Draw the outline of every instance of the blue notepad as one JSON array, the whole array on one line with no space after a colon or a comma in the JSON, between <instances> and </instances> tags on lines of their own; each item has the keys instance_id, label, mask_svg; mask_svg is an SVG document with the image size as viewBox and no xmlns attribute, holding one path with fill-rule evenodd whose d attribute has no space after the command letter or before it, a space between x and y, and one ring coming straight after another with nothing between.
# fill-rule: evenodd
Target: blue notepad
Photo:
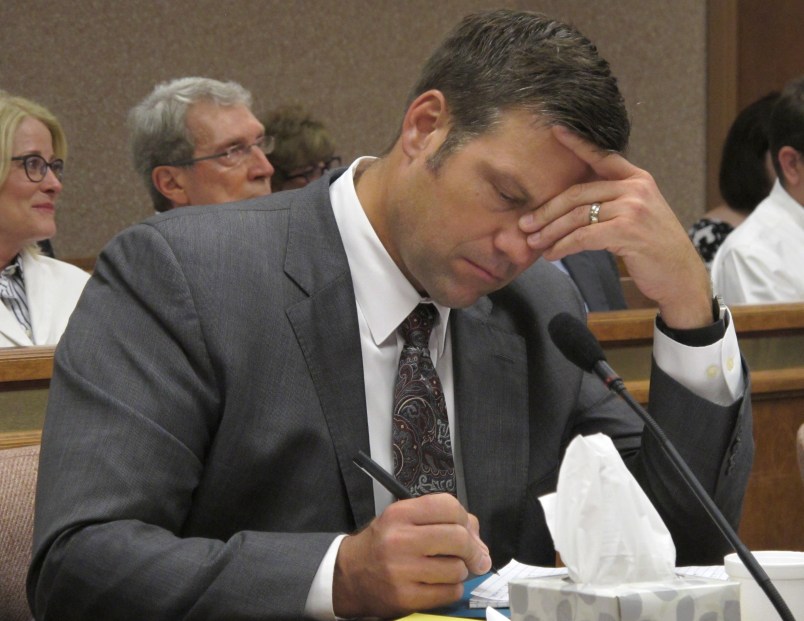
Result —
<instances>
[{"instance_id":1,"label":"blue notepad","mask_svg":"<svg viewBox=\"0 0 804 621\"><path fill-rule=\"evenodd\" d=\"M478 587L485 580L491 575L490 573L467 580L464 584L464 592L463 596L459 601L452 605L427 611L427 613L462 618L476 618L485 619L486 616L485 609L469 608L469 601L472 590ZM505 616L510 617L510 608L498 608L496 610Z\"/></svg>"}]
</instances>

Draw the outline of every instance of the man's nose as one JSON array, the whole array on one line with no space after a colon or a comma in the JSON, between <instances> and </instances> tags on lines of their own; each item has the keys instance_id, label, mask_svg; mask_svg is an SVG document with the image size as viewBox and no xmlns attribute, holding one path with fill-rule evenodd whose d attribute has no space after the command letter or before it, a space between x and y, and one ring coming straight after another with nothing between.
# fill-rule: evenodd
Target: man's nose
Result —
<instances>
[{"instance_id":1,"label":"man's nose","mask_svg":"<svg viewBox=\"0 0 804 621\"><path fill-rule=\"evenodd\" d=\"M254 158L252 161L251 172L254 177L270 177L274 174L275 170L265 154L261 149L254 147L252 157Z\"/></svg>"},{"instance_id":2,"label":"man's nose","mask_svg":"<svg viewBox=\"0 0 804 621\"><path fill-rule=\"evenodd\" d=\"M517 221L514 219L511 223L507 223L496 232L494 239L494 244L495 248L506 257L508 261L520 271L526 268L538 258L539 254L531 248L527 243L526 236L519 228Z\"/></svg>"}]
</instances>

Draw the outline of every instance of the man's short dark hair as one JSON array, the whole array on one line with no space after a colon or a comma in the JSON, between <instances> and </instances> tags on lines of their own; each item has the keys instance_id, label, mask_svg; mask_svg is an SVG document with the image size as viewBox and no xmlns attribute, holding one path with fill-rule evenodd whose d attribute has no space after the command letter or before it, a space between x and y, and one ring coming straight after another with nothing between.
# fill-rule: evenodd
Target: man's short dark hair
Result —
<instances>
[{"instance_id":1,"label":"man's short dark hair","mask_svg":"<svg viewBox=\"0 0 804 621\"><path fill-rule=\"evenodd\" d=\"M427 61L409 97L408 106L418 95L435 88L444 94L452 123L447 138L430 163L437 169L443 159L470 140L491 129L508 109L525 109L543 118L546 124L566 126L604 150L624 152L628 140L630 125L623 98L607 61L600 57L594 44L571 26L537 13L506 10L471 13L459 23Z\"/></svg>"},{"instance_id":2,"label":"man's short dark hair","mask_svg":"<svg viewBox=\"0 0 804 621\"><path fill-rule=\"evenodd\" d=\"M804 74L792 80L786 85L774 107L771 116L769 138L771 153L774 167L781 182L785 184L784 177L778 159L778 151L785 146L792 147L804 156Z\"/></svg>"}]
</instances>

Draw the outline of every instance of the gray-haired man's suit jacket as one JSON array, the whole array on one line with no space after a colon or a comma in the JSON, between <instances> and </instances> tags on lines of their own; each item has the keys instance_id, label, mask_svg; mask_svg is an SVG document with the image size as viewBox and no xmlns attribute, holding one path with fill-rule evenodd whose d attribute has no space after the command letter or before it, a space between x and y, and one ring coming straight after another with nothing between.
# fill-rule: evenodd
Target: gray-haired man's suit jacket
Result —
<instances>
[{"instance_id":1,"label":"gray-haired man's suit jacket","mask_svg":"<svg viewBox=\"0 0 804 621\"><path fill-rule=\"evenodd\" d=\"M300 617L317 566L336 533L353 531L373 518L372 482L352 464L353 455L369 446L356 306L348 264L331 210L326 178L301 190L225 206L180 209L154 217L123 232L106 247L57 351L42 446L29 596L38 619L259 619ZM567 363L549 342L545 324L560 310L582 314L582 302L565 276L541 260L513 285L451 316L456 410L469 504L498 565L513 557L526 562L551 563L555 557L537 497L554 489L562 451L573 435L603 430L613 437L664 514L684 561L718 561L726 548L649 439L639 454L640 422L594 380ZM738 517L752 453L749 399L725 409L699 400L657 370L652 379L654 414L733 521Z\"/></svg>"}]
</instances>

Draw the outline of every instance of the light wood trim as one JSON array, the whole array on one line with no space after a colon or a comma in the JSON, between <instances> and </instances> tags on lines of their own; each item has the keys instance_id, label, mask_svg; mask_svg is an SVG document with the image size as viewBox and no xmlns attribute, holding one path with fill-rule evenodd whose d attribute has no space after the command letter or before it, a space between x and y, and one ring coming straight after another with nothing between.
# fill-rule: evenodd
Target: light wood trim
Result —
<instances>
[{"instance_id":1,"label":"light wood trim","mask_svg":"<svg viewBox=\"0 0 804 621\"><path fill-rule=\"evenodd\" d=\"M0 450L25 446L40 444L42 434L41 430L32 430L28 431L8 432L0 433Z\"/></svg>"},{"instance_id":2,"label":"light wood trim","mask_svg":"<svg viewBox=\"0 0 804 621\"><path fill-rule=\"evenodd\" d=\"M49 380L52 374L55 346L33 346L30 347L0 348L0 382L6 382L40 380Z\"/></svg>"},{"instance_id":3,"label":"light wood trim","mask_svg":"<svg viewBox=\"0 0 804 621\"><path fill-rule=\"evenodd\" d=\"M748 305L730 307L736 331L741 338L746 338L804 332L804 303ZM621 311L593 312L588 315L588 326L602 344L612 345L625 342L630 345L643 345L652 342L656 309L630 309Z\"/></svg>"},{"instance_id":4,"label":"light wood trim","mask_svg":"<svg viewBox=\"0 0 804 621\"><path fill-rule=\"evenodd\" d=\"M767 397L780 393L804 392L804 367L796 367L794 368L756 371L752 373L752 399ZM0 449L31 445L41 443L41 430L30 430L32 431L9 432L0 433ZM647 404L649 392L649 380L635 380L625 382L627 389L639 403Z\"/></svg>"},{"instance_id":5,"label":"light wood trim","mask_svg":"<svg viewBox=\"0 0 804 621\"><path fill-rule=\"evenodd\" d=\"M734 306L731 310L737 332L742 338L804 332L804 303ZM656 309L630 309L628 310L590 313L588 317L589 328L602 344L609 345L624 343L641 346L652 342ZM0 382L29 381L51 379L55 347L51 346L36 347L0 348Z\"/></svg>"},{"instance_id":6,"label":"light wood trim","mask_svg":"<svg viewBox=\"0 0 804 621\"><path fill-rule=\"evenodd\" d=\"M800 332L804 330L804 303L789 303L787 304L775 304L738 306L731 308L737 333L744 336L778 334L793 332Z\"/></svg>"},{"instance_id":7,"label":"light wood trim","mask_svg":"<svg viewBox=\"0 0 804 621\"><path fill-rule=\"evenodd\" d=\"M804 396L804 367L791 367L789 368L759 370L751 372L752 394L753 397L769 397L776 394L783 393L800 393Z\"/></svg>"},{"instance_id":8,"label":"light wood trim","mask_svg":"<svg viewBox=\"0 0 804 621\"><path fill-rule=\"evenodd\" d=\"M618 311L592 312L588 315L588 326L592 332L602 344L611 344L619 342L627 342L634 345L650 343L653 337L654 323L657 311L654 307L654 309L631 309Z\"/></svg>"}]
</instances>

